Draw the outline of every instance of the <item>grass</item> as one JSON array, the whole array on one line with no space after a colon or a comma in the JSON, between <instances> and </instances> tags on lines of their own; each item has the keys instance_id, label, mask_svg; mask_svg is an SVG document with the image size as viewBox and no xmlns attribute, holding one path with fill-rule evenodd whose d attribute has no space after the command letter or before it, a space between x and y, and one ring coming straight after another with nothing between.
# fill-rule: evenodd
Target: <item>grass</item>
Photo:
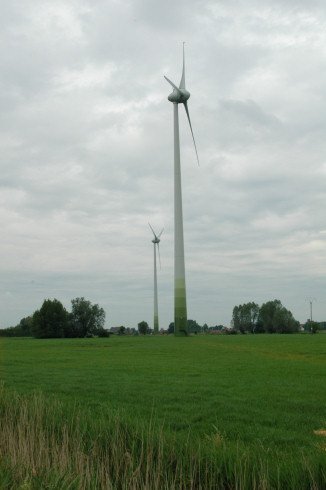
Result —
<instances>
[{"instance_id":1,"label":"grass","mask_svg":"<svg viewBox=\"0 0 326 490\"><path fill-rule=\"evenodd\" d=\"M326 336L322 335L250 335L244 336L199 336L186 339L170 337L117 337L106 339L71 339L59 340L1 339L1 377L4 383L0 440L7 439L1 453L11 455L0 467L0 488L15 488L27 481L32 488L57 482L59 488L108 488L132 488L325 488L326 439L314 432L326 428L326 394L325 385L326 363ZM45 441L43 454L56 463L47 466L45 459L35 474L26 452L11 454L9 440L17 440L17 432L33 418L37 420L31 453L39 453L38 440ZM64 454L79 454L82 462L63 465L51 454L60 454L64 429L69 449ZM3 432L11 416L11 433L4 438ZM139 461L143 461L134 480L129 480L139 466ZM35 406L43 414L37 418ZM18 407L25 407L22 413Z\"/></svg>"}]
</instances>

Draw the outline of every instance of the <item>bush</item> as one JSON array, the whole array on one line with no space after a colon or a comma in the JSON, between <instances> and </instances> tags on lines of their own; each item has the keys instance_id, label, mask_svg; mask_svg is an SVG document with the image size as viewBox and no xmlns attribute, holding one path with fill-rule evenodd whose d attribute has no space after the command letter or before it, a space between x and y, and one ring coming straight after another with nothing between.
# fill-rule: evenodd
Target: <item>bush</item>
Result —
<instances>
[{"instance_id":1,"label":"bush","mask_svg":"<svg viewBox=\"0 0 326 490\"><path fill-rule=\"evenodd\" d=\"M98 329L97 334L98 337L102 338L106 338L110 336L110 334L107 329L102 328L100 329Z\"/></svg>"}]
</instances>

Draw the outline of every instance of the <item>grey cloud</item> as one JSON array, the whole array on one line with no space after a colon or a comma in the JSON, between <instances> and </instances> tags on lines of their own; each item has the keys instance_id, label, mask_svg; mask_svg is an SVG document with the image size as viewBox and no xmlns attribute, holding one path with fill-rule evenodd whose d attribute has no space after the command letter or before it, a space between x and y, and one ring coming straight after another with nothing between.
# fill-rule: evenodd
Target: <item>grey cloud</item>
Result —
<instances>
[{"instance_id":1,"label":"grey cloud","mask_svg":"<svg viewBox=\"0 0 326 490\"><path fill-rule=\"evenodd\" d=\"M159 282L162 326L172 321L173 258L173 159L172 106L165 100L170 90L162 74L180 81L182 40L186 40L187 83L192 95L189 104L201 165L198 169L184 111L180 114L187 274L189 314L201 322L229 323L233 305L249 300L264 301L278 296L303 321L307 315L304 299L309 293L319 298L326 283L323 278L325 258L325 128L325 95L324 10L321 2L208 1L180 2L95 2L76 0L69 2L33 2L22 10L18 1L5 5L1 21L4 25L1 64L0 131L2 144L0 188L0 217L2 223L0 301L1 327L14 322L38 308L45 297L57 297L68 306L71 298L84 294L108 310L108 324L136 324L140 319L152 320L152 246L147 222L166 227L162 243L162 269ZM326 318L322 301L316 310L321 320Z\"/></svg>"}]
</instances>

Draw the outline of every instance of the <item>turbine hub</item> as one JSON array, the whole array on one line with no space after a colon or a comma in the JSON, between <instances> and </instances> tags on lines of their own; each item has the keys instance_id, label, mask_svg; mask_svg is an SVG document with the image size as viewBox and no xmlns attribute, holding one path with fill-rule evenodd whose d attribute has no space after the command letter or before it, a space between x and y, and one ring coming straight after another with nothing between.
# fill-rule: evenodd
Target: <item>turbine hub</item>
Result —
<instances>
[{"instance_id":1,"label":"turbine hub","mask_svg":"<svg viewBox=\"0 0 326 490\"><path fill-rule=\"evenodd\" d=\"M189 99L190 95L190 93L185 89L177 89L179 90L174 89L172 93L168 96L168 100L174 103L180 104L178 103L184 103Z\"/></svg>"},{"instance_id":2,"label":"turbine hub","mask_svg":"<svg viewBox=\"0 0 326 490\"><path fill-rule=\"evenodd\" d=\"M155 237L152 241L152 243L157 244L161 241L160 240L158 237Z\"/></svg>"}]
</instances>

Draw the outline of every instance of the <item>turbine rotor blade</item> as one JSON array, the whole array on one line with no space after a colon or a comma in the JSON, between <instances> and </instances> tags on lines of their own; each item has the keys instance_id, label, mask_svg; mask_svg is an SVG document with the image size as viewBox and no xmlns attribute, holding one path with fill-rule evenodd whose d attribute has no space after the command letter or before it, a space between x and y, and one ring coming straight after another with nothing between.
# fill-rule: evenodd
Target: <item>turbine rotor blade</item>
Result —
<instances>
[{"instance_id":1,"label":"turbine rotor blade","mask_svg":"<svg viewBox=\"0 0 326 490\"><path fill-rule=\"evenodd\" d=\"M180 92L180 91L178 87L170 80L165 76L164 77L167 81L174 89L178 91L179 94Z\"/></svg>"},{"instance_id":2,"label":"turbine rotor blade","mask_svg":"<svg viewBox=\"0 0 326 490\"><path fill-rule=\"evenodd\" d=\"M150 224L149 222L148 224L153 233L155 238L156 238L156 235L151 225Z\"/></svg>"},{"instance_id":3,"label":"turbine rotor blade","mask_svg":"<svg viewBox=\"0 0 326 490\"><path fill-rule=\"evenodd\" d=\"M188 108L187 101L183 103L184 105L187 116L189 123L193 140L196 154L198 165L199 167L199 161L197 149L195 140L191 123L189 112Z\"/></svg>"},{"instance_id":4,"label":"turbine rotor blade","mask_svg":"<svg viewBox=\"0 0 326 490\"><path fill-rule=\"evenodd\" d=\"M180 89L185 89L185 55L184 48L185 42L183 42L183 67L181 80L179 86Z\"/></svg>"},{"instance_id":5,"label":"turbine rotor blade","mask_svg":"<svg viewBox=\"0 0 326 490\"><path fill-rule=\"evenodd\" d=\"M164 229L163 227L160 233L159 233L157 237L160 238L164 230Z\"/></svg>"}]
</instances>

